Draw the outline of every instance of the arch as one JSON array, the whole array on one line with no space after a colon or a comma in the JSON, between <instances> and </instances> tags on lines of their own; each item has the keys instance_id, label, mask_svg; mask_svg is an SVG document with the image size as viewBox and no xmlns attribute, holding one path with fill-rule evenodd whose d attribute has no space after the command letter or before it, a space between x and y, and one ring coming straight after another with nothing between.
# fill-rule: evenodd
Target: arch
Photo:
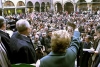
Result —
<instances>
[{"instance_id":1,"label":"arch","mask_svg":"<svg viewBox=\"0 0 100 67\"><path fill-rule=\"evenodd\" d=\"M46 11L49 11L50 9L50 3L48 1L46 4Z\"/></svg>"},{"instance_id":2,"label":"arch","mask_svg":"<svg viewBox=\"0 0 100 67\"><path fill-rule=\"evenodd\" d=\"M33 7L33 3L30 1L27 2L27 7Z\"/></svg>"},{"instance_id":3,"label":"arch","mask_svg":"<svg viewBox=\"0 0 100 67\"><path fill-rule=\"evenodd\" d=\"M17 6L25 6L24 2L22 1L18 1Z\"/></svg>"},{"instance_id":4,"label":"arch","mask_svg":"<svg viewBox=\"0 0 100 67\"><path fill-rule=\"evenodd\" d=\"M27 2L27 6L28 10L27 8L28 13L32 13L32 12L34 8L33 7L33 3L30 1Z\"/></svg>"},{"instance_id":5,"label":"arch","mask_svg":"<svg viewBox=\"0 0 100 67\"><path fill-rule=\"evenodd\" d=\"M50 3L48 1L46 5L50 7Z\"/></svg>"},{"instance_id":6,"label":"arch","mask_svg":"<svg viewBox=\"0 0 100 67\"><path fill-rule=\"evenodd\" d=\"M45 3L43 1L41 4L41 12L44 12L45 10Z\"/></svg>"},{"instance_id":7,"label":"arch","mask_svg":"<svg viewBox=\"0 0 100 67\"><path fill-rule=\"evenodd\" d=\"M41 3L37 2L35 4L35 11L41 12L40 11L40 4Z\"/></svg>"},{"instance_id":8,"label":"arch","mask_svg":"<svg viewBox=\"0 0 100 67\"><path fill-rule=\"evenodd\" d=\"M66 2L64 5L64 11L68 11L68 13L70 13L74 12L74 5L70 2Z\"/></svg>"},{"instance_id":9,"label":"arch","mask_svg":"<svg viewBox=\"0 0 100 67\"><path fill-rule=\"evenodd\" d=\"M97 11L100 10L100 0L93 0L92 3L93 1L92 5L92 9L93 11Z\"/></svg>"},{"instance_id":10,"label":"arch","mask_svg":"<svg viewBox=\"0 0 100 67\"><path fill-rule=\"evenodd\" d=\"M3 11L5 15L10 14L15 14L15 6L13 2L11 1L6 1L4 4L4 11ZM9 8L6 7L10 6L9 7Z\"/></svg>"},{"instance_id":11,"label":"arch","mask_svg":"<svg viewBox=\"0 0 100 67\"><path fill-rule=\"evenodd\" d=\"M100 2L100 0L92 0L92 2Z\"/></svg>"},{"instance_id":12,"label":"arch","mask_svg":"<svg viewBox=\"0 0 100 67\"><path fill-rule=\"evenodd\" d=\"M13 2L11 1L6 1L4 4L4 6L15 6Z\"/></svg>"},{"instance_id":13,"label":"arch","mask_svg":"<svg viewBox=\"0 0 100 67\"><path fill-rule=\"evenodd\" d=\"M58 12L62 12L62 4L60 2L56 2L54 6L55 7L55 11Z\"/></svg>"},{"instance_id":14,"label":"arch","mask_svg":"<svg viewBox=\"0 0 100 67\"><path fill-rule=\"evenodd\" d=\"M17 5L17 9L16 10L17 14L24 13L25 13L25 3L22 1L18 1ZM24 7L23 8L23 6L24 6Z\"/></svg>"},{"instance_id":15,"label":"arch","mask_svg":"<svg viewBox=\"0 0 100 67\"><path fill-rule=\"evenodd\" d=\"M84 0L79 0L79 2L87 2Z\"/></svg>"},{"instance_id":16,"label":"arch","mask_svg":"<svg viewBox=\"0 0 100 67\"><path fill-rule=\"evenodd\" d=\"M79 10L82 11L87 11L88 10L87 3L85 0L79 0Z\"/></svg>"}]
</instances>

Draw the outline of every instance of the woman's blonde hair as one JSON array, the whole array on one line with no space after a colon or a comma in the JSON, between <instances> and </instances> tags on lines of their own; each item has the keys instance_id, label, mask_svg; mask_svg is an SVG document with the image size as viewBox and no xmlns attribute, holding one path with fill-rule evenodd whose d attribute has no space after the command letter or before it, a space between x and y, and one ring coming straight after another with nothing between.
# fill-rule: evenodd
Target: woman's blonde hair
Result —
<instances>
[{"instance_id":1,"label":"woman's blonde hair","mask_svg":"<svg viewBox=\"0 0 100 67\"><path fill-rule=\"evenodd\" d=\"M58 53L65 52L65 51L69 45L71 40L71 37L69 33L65 30L58 30L60 31L56 31L52 32L51 43L51 45L52 51Z\"/></svg>"}]
</instances>

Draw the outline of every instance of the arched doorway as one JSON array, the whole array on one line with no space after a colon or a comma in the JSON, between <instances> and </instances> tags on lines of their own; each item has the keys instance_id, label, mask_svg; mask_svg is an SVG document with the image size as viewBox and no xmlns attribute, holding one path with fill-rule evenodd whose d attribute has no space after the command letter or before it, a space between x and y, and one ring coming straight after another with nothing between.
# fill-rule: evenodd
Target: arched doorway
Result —
<instances>
[{"instance_id":1,"label":"arched doorway","mask_svg":"<svg viewBox=\"0 0 100 67\"><path fill-rule=\"evenodd\" d=\"M41 4L41 12L45 12L45 3L43 1Z\"/></svg>"},{"instance_id":2,"label":"arched doorway","mask_svg":"<svg viewBox=\"0 0 100 67\"><path fill-rule=\"evenodd\" d=\"M23 1L19 1L17 4L17 10L16 8L17 13L21 14L19 13L25 13L25 5Z\"/></svg>"},{"instance_id":3,"label":"arched doorway","mask_svg":"<svg viewBox=\"0 0 100 67\"><path fill-rule=\"evenodd\" d=\"M68 2L64 4L64 11L67 11L70 15L70 13L74 12L74 7L72 3L70 2Z\"/></svg>"},{"instance_id":4,"label":"arched doorway","mask_svg":"<svg viewBox=\"0 0 100 67\"><path fill-rule=\"evenodd\" d=\"M93 0L92 6L92 10L95 11L96 11L100 10L100 0Z\"/></svg>"},{"instance_id":5,"label":"arched doorway","mask_svg":"<svg viewBox=\"0 0 100 67\"><path fill-rule=\"evenodd\" d=\"M34 11L33 4L30 0L27 4L27 6L28 10L27 8L28 13L32 13L33 9Z\"/></svg>"},{"instance_id":6,"label":"arched doorway","mask_svg":"<svg viewBox=\"0 0 100 67\"><path fill-rule=\"evenodd\" d=\"M36 2L35 5L35 11L40 12L40 6L39 2Z\"/></svg>"},{"instance_id":7,"label":"arched doorway","mask_svg":"<svg viewBox=\"0 0 100 67\"><path fill-rule=\"evenodd\" d=\"M51 3L47 2L46 7L46 11L49 11L50 9L50 4Z\"/></svg>"},{"instance_id":8,"label":"arched doorway","mask_svg":"<svg viewBox=\"0 0 100 67\"><path fill-rule=\"evenodd\" d=\"M62 10L62 6L61 3L57 2L55 5L55 10L56 12L60 12L61 14Z\"/></svg>"},{"instance_id":9,"label":"arched doorway","mask_svg":"<svg viewBox=\"0 0 100 67\"><path fill-rule=\"evenodd\" d=\"M15 13L15 6L13 2L11 1L6 1L4 4L4 12L3 10L4 15L16 14Z\"/></svg>"},{"instance_id":10,"label":"arched doorway","mask_svg":"<svg viewBox=\"0 0 100 67\"><path fill-rule=\"evenodd\" d=\"M88 10L87 3L85 0L79 0L79 11L87 11Z\"/></svg>"}]
</instances>

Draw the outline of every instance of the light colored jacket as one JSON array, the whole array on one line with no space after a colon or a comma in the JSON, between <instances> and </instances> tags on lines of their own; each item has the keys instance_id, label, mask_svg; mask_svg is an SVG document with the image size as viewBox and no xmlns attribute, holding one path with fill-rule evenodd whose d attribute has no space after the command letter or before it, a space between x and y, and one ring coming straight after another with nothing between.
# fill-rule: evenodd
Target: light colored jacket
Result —
<instances>
[{"instance_id":1,"label":"light colored jacket","mask_svg":"<svg viewBox=\"0 0 100 67\"><path fill-rule=\"evenodd\" d=\"M3 44L1 46L1 42L0 45L0 63L1 67L10 67L10 65L6 52L4 48L5 48Z\"/></svg>"}]
</instances>

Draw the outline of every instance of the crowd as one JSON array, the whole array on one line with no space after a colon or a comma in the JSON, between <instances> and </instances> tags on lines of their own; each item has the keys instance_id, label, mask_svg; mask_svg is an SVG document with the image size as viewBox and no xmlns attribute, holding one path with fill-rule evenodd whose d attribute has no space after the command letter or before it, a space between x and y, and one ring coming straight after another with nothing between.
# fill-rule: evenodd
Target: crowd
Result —
<instances>
[{"instance_id":1,"label":"crowd","mask_svg":"<svg viewBox=\"0 0 100 67\"><path fill-rule=\"evenodd\" d=\"M86 13L76 13L68 14L68 12L59 13L47 12L42 13L36 12L32 12L34 13L24 14L9 15L3 16L5 17L0 16L0 57L0 66L3 67L11 67L12 64L16 64L21 63L31 64L35 63L37 67L74 67L75 63L75 60L77 60L77 67L99 67L100 59L100 49L99 51L100 43L100 18L100 14L93 14L88 12Z\"/></svg>"}]
</instances>

